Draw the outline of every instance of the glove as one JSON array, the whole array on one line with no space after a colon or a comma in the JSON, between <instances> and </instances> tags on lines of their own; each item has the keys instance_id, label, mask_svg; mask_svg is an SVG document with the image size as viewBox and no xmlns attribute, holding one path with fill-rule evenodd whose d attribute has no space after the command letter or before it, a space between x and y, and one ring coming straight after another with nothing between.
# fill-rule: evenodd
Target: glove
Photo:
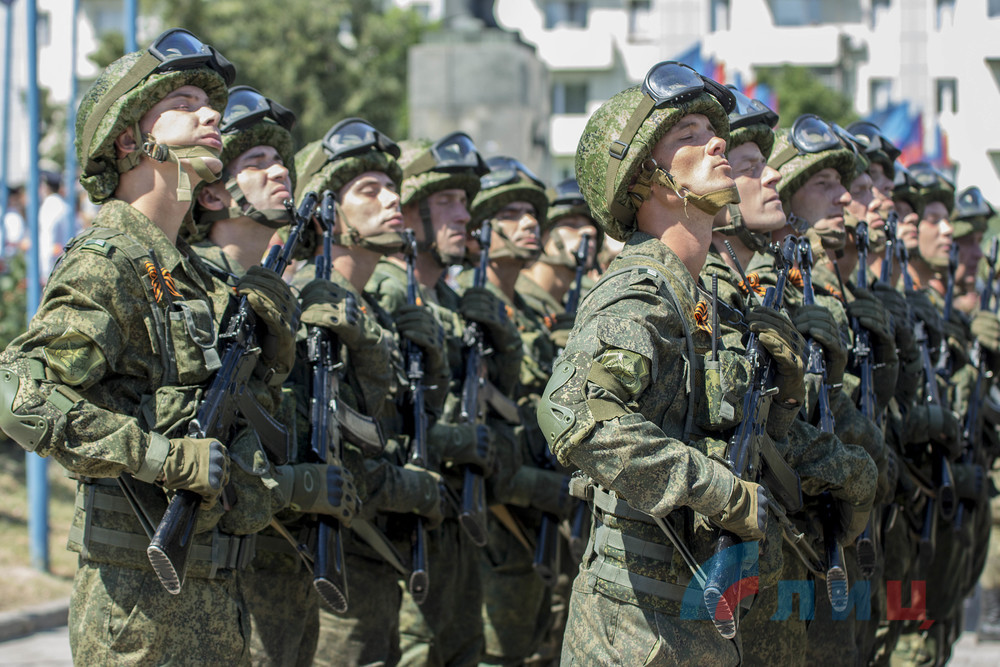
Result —
<instances>
[{"instance_id":1,"label":"glove","mask_svg":"<svg viewBox=\"0 0 1000 667\"><path fill-rule=\"evenodd\" d=\"M969 338L969 334L968 330L959 320L959 316L957 312L953 312L952 319L946 320L942 319L942 328L951 358L951 368L956 369L969 363L968 352L972 342Z\"/></svg>"},{"instance_id":2,"label":"glove","mask_svg":"<svg viewBox=\"0 0 1000 667\"><path fill-rule=\"evenodd\" d=\"M360 510L361 504L353 480L353 474L341 465L338 460L333 459L328 463L303 463L275 466L275 477L284 501L283 505L295 511L328 515L340 521L345 527L349 527L352 520Z\"/></svg>"},{"instance_id":3,"label":"glove","mask_svg":"<svg viewBox=\"0 0 1000 667\"><path fill-rule=\"evenodd\" d=\"M259 341L262 352L260 361L283 381L290 371L294 362L295 350L295 334L298 324L299 311L296 299L289 286L274 272L259 266L252 266L235 286L238 295L247 297L248 302L258 317L266 332Z\"/></svg>"},{"instance_id":4,"label":"glove","mask_svg":"<svg viewBox=\"0 0 1000 667\"><path fill-rule=\"evenodd\" d=\"M560 313L554 317L550 330L550 338L557 349L564 349L567 344L569 335L575 323L575 316L567 313Z\"/></svg>"},{"instance_id":5,"label":"glove","mask_svg":"<svg viewBox=\"0 0 1000 667\"><path fill-rule=\"evenodd\" d=\"M735 478L732 494L726 505L718 515L709 518L716 524L744 540L763 540L767 524L767 510L769 501L761 485Z\"/></svg>"},{"instance_id":6,"label":"glove","mask_svg":"<svg viewBox=\"0 0 1000 667\"><path fill-rule=\"evenodd\" d=\"M842 341L838 327L828 309L818 305L802 305L796 313L792 321L795 327L803 337L811 337L823 348L826 364L827 382L832 385L838 385L842 383L848 357L847 350Z\"/></svg>"},{"instance_id":7,"label":"glove","mask_svg":"<svg viewBox=\"0 0 1000 667\"><path fill-rule=\"evenodd\" d=\"M468 465L476 467L486 478L492 474L495 461L495 452L493 444L493 432L484 424L468 424L456 425L437 422L427 433L432 442L441 442L442 458L455 465Z\"/></svg>"},{"instance_id":8,"label":"glove","mask_svg":"<svg viewBox=\"0 0 1000 667\"><path fill-rule=\"evenodd\" d=\"M888 312L881 303L869 290L862 288L856 288L854 292L855 300L847 304L846 310L849 316L856 319L861 326L868 330L871 335L873 345L888 346L894 349L895 341Z\"/></svg>"},{"instance_id":9,"label":"glove","mask_svg":"<svg viewBox=\"0 0 1000 667\"><path fill-rule=\"evenodd\" d=\"M517 471L512 481L513 488L510 498L512 504L523 507L531 507L555 515L561 519L567 518L572 505L569 493L569 476L555 471L524 465Z\"/></svg>"},{"instance_id":10,"label":"glove","mask_svg":"<svg viewBox=\"0 0 1000 667\"><path fill-rule=\"evenodd\" d=\"M386 509L393 511L416 514L425 518L427 529L437 528L444 521L447 504L445 497L446 490L438 473L407 463L399 472L398 496L392 502L392 507Z\"/></svg>"},{"instance_id":11,"label":"glove","mask_svg":"<svg viewBox=\"0 0 1000 667\"><path fill-rule=\"evenodd\" d=\"M890 286L879 282L874 285L873 292L889 312L891 317L900 366L901 373L919 359L919 351L917 347L912 328L910 325L912 314L908 305L902 294Z\"/></svg>"},{"instance_id":12,"label":"glove","mask_svg":"<svg viewBox=\"0 0 1000 667\"><path fill-rule=\"evenodd\" d=\"M987 494L986 473L982 465L971 463L954 463L952 467L953 482L956 492L961 499L986 502L988 498Z\"/></svg>"},{"instance_id":13,"label":"glove","mask_svg":"<svg viewBox=\"0 0 1000 667\"><path fill-rule=\"evenodd\" d=\"M441 367L444 362L444 333L429 307L407 304L402 306L396 311L395 318L396 327L401 336L407 339L416 345L423 351L429 368Z\"/></svg>"},{"instance_id":14,"label":"glove","mask_svg":"<svg viewBox=\"0 0 1000 667\"><path fill-rule=\"evenodd\" d=\"M1000 354L1000 320L995 313L990 311L978 310L972 318L971 326L971 330L973 334L980 342L983 348L993 354Z\"/></svg>"},{"instance_id":15,"label":"glove","mask_svg":"<svg viewBox=\"0 0 1000 667\"><path fill-rule=\"evenodd\" d=\"M906 300L916 319L924 323L929 349L933 354L939 349L942 336L942 322L940 314L924 293L914 290L908 290L906 294Z\"/></svg>"},{"instance_id":16,"label":"glove","mask_svg":"<svg viewBox=\"0 0 1000 667\"><path fill-rule=\"evenodd\" d=\"M506 350L520 345L521 341L520 335L515 325L508 316L503 302L495 295L485 287L472 287L461 296L460 313L466 320L480 324L488 335L494 347L499 350Z\"/></svg>"},{"instance_id":17,"label":"glove","mask_svg":"<svg viewBox=\"0 0 1000 667\"><path fill-rule=\"evenodd\" d=\"M203 500L201 508L207 510L213 508L229 479L230 460L226 447L214 438L185 438L170 439L170 447L158 479L163 487L169 489L184 489L192 491L202 496Z\"/></svg>"},{"instance_id":18,"label":"glove","mask_svg":"<svg viewBox=\"0 0 1000 667\"><path fill-rule=\"evenodd\" d=\"M759 343L769 352L777 368L775 383L778 390L777 403L803 404L805 392L804 385L804 341L787 316L775 310L761 306L753 306L745 317L751 332L757 333Z\"/></svg>"},{"instance_id":19,"label":"glove","mask_svg":"<svg viewBox=\"0 0 1000 667\"><path fill-rule=\"evenodd\" d=\"M839 533L838 541L845 546L851 545L864 530L867 525L872 508L871 504L854 505L838 499L836 506L839 520Z\"/></svg>"},{"instance_id":20,"label":"glove","mask_svg":"<svg viewBox=\"0 0 1000 667\"><path fill-rule=\"evenodd\" d=\"M369 319L364 317L353 294L337 284L327 280L315 279L307 284L300 292L302 310L301 323L310 326L317 326L328 330L350 349L356 350L366 346L376 344L380 338L380 332L372 328Z\"/></svg>"},{"instance_id":21,"label":"glove","mask_svg":"<svg viewBox=\"0 0 1000 667\"><path fill-rule=\"evenodd\" d=\"M923 444L929 442L942 450L949 459L953 459L961 453L961 445L959 441L961 426L952 412L937 405L920 404L910 410L904 422L903 441L908 444Z\"/></svg>"}]
</instances>

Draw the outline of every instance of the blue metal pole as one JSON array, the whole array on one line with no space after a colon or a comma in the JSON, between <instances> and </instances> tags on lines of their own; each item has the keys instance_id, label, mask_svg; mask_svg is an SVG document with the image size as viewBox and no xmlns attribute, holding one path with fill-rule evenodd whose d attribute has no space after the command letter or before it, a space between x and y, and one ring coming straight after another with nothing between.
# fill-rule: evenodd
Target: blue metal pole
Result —
<instances>
[{"instance_id":1,"label":"blue metal pole","mask_svg":"<svg viewBox=\"0 0 1000 667\"><path fill-rule=\"evenodd\" d=\"M39 204L39 152L38 148L40 131L39 108L39 91L37 75L37 9L36 0L27 0L28 123L29 137L28 147L27 220L31 244L28 254L27 271L27 317L29 322L37 309L40 299L38 214ZM48 495L47 460L32 453L26 453L26 466L29 512L28 520L29 548L32 566L38 570L49 572L48 527Z\"/></svg>"},{"instance_id":2,"label":"blue metal pole","mask_svg":"<svg viewBox=\"0 0 1000 667\"><path fill-rule=\"evenodd\" d=\"M75 235L79 230L76 226L78 219L76 212L77 197L76 182L75 129L77 105L76 101L77 93L77 55L78 37L77 20L79 8L79 0L72 0L70 15L71 19L71 38L69 72L70 70L70 84L69 101L67 107L67 138L64 177L67 204L69 205L74 226L70 235Z\"/></svg>"},{"instance_id":3,"label":"blue metal pole","mask_svg":"<svg viewBox=\"0 0 1000 667\"><path fill-rule=\"evenodd\" d=\"M2 127L0 127L0 219L6 211L8 199L8 183L7 179L8 161L9 114L10 108L11 70L13 28L13 0L1 0L6 7L3 78L2 105Z\"/></svg>"},{"instance_id":4,"label":"blue metal pole","mask_svg":"<svg viewBox=\"0 0 1000 667\"><path fill-rule=\"evenodd\" d=\"M125 52L130 53L138 50L136 39L137 7L138 0L125 0L125 24L124 28L125 46Z\"/></svg>"}]
</instances>

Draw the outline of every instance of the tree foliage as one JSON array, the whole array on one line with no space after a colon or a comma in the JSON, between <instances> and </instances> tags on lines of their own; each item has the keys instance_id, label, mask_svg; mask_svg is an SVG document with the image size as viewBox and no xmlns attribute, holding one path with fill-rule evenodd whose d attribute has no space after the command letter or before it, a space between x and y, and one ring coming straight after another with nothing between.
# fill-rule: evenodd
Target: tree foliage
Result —
<instances>
[{"instance_id":1,"label":"tree foliage","mask_svg":"<svg viewBox=\"0 0 1000 667\"><path fill-rule=\"evenodd\" d=\"M858 119L851 99L845 95L828 87L807 67L786 64L778 68L762 68L757 71L758 80L771 88L779 101L780 127L790 127L796 118L802 114L811 113L831 122L845 126Z\"/></svg>"},{"instance_id":2,"label":"tree foliage","mask_svg":"<svg viewBox=\"0 0 1000 667\"><path fill-rule=\"evenodd\" d=\"M299 145L321 137L336 121L351 116L361 116L397 140L407 137L406 83L408 46L418 42L424 27L418 15L411 10L389 9L382 13L380 0L280 0L276 2L247 2L243 0L172 0L155 4L166 26L184 27L215 47L238 67L237 83L250 85L295 112L299 120L293 133Z\"/></svg>"}]
</instances>

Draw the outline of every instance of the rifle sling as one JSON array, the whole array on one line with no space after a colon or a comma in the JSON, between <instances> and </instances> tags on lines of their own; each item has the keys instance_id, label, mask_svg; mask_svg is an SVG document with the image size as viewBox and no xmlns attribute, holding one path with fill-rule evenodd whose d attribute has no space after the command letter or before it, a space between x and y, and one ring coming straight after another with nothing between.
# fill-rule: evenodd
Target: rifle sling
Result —
<instances>
[{"instance_id":1,"label":"rifle sling","mask_svg":"<svg viewBox=\"0 0 1000 667\"><path fill-rule=\"evenodd\" d=\"M767 481L766 486L777 498L788 512L797 512L802 507L801 481L796 472L792 470L777 450L771 438L766 435L757 439L761 457L766 464L763 469L762 474Z\"/></svg>"},{"instance_id":2,"label":"rifle sling","mask_svg":"<svg viewBox=\"0 0 1000 667\"><path fill-rule=\"evenodd\" d=\"M500 522L524 547L533 556L535 551L535 547L531 543L527 537L523 528L505 505L501 504L489 505L489 510Z\"/></svg>"},{"instance_id":3,"label":"rifle sling","mask_svg":"<svg viewBox=\"0 0 1000 667\"><path fill-rule=\"evenodd\" d=\"M521 420L516 403L500 391L492 382L487 379L483 383L480 389L480 396L499 416L512 425L519 425Z\"/></svg>"},{"instance_id":4,"label":"rifle sling","mask_svg":"<svg viewBox=\"0 0 1000 667\"><path fill-rule=\"evenodd\" d=\"M410 577L411 571L403 565L402 560L398 552L386 536L367 520L356 517L352 522L350 529L369 545L387 562L406 579Z\"/></svg>"}]
</instances>

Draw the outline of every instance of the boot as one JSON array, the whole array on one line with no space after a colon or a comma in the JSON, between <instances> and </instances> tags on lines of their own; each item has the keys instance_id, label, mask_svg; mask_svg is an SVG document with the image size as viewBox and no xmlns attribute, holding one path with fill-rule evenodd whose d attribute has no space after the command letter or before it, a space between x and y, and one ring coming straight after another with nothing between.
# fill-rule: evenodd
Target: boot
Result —
<instances>
[{"instance_id":1,"label":"boot","mask_svg":"<svg viewBox=\"0 0 1000 667\"><path fill-rule=\"evenodd\" d=\"M980 626L977 635L978 641L1000 641L1000 589L982 589L982 596Z\"/></svg>"}]
</instances>

